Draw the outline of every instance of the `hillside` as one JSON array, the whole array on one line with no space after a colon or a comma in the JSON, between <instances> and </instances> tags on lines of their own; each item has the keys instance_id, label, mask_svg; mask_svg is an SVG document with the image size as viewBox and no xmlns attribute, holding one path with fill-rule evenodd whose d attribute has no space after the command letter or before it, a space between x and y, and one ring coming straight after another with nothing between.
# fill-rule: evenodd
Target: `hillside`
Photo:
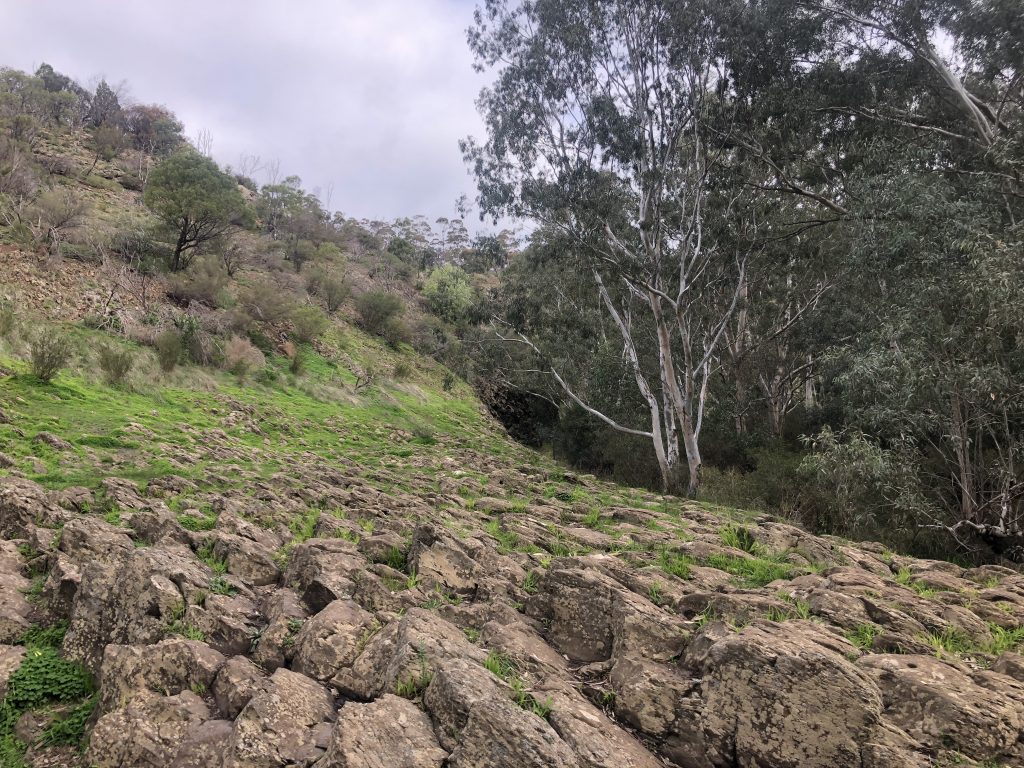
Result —
<instances>
[{"instance_id":1,"label":"hillside","mask_svg":"<svg viewBox=\"0 0 1024 768\"><path fill-rule=\"evenodd\" d=\"M389 277L383 254L346 228L302 270L273 250L281 240L236 223L230 233L254 255L209 298L189 270L153 273L143 297L138 266L104 245L131 221L150 217L130 170L141 157L90 158L86 131L36 143L37 163L57 154L70 165L46 183L88 200L86 220L57 246L0 226L0 626L0 766L191 767L597 768L880 768L1024 766L1024 574L1003 565L972 567L908 557L875 543L813 535L776 517L619 486L567 469L509 439L466 384L410 343L430 319L415 289ZM409 334L398 339L373 331L357 301L382 286L405 301ZM329 276L343 272L352 293L332 312L308 272L319 265ZM254 317L251 290L266 284L292 302L278 317ZM66 339L72 352L49 382L32 361L56 339ZM117 352L132 362L127 374L114 378L100 359ZM312 308L322 320L314 333L301 333L299 320ZM172 363L165 366L160 338L177 339Z\"/></svg>"}]
</instances>

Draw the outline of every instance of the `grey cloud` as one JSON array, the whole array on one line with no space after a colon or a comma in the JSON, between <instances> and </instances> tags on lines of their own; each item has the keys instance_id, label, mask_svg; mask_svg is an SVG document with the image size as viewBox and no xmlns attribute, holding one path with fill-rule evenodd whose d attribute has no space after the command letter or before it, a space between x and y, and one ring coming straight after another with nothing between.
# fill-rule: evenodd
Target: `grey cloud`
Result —
<instances>
[{"instance_id":1,"label":"grey cloud","mask_svg":"<svg viewBox=\"0 0 1024 768\"><path fill-rule=\"evenodd\" d=\"M102 75L112 82L127 80L134 100L164 104L178 113L191 137L203 128L212 132L214 157L224 164L237 164L241 152L279 159L282 173L300 175L307 189L333 187L332 207L357 217L386 218L422 213L432 217L452 214L457 196L474 192L456 143L465 135L483 133L473 102L485 79L473 72L464 32L471 20L473 0L378 0L371 2L316 0L188 0L171 3L125 0L1 1L0 25L5 31L5 50L0 64L29 70L44 61L84 83Z\"/></svg>"}]
</instances>

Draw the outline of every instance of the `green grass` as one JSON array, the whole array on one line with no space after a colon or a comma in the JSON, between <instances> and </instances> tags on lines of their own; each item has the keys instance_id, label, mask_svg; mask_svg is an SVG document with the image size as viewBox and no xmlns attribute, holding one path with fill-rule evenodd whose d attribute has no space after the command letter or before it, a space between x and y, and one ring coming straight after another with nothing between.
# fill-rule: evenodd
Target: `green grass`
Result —
<instances>
[{"instance_id":1,"label":"green grass","mask_svg":"<svg viewBox=\"0 0 1024 768\"><path fill-rule=\"evenodd\" d=\"M689 557L665 548L660 551L657 565L665 573L679 578L685 580L690 578L693 559Z\"/></svg>"},{"instance_id":2,"label":"green grass","mask_svg":"<svg viewBox=\"0 0 1024 768\"><path fill-rule=\"evenodd\" d=\"M855 646L861 650L868 651L872 649L874 639L883 632L882 628L874 624L861 624L854 629L845 633L845 637Z\"/></svg>"},{"instance_id":3,"label":"green grass","mask_svg":"<svg viewBox=\"0 0 1024 768\"><path fill-rule=\"evenodd\" d=\"M759 554L761 551L761 547L754 538L750 530L746 527L733 524L730 524L721 530L721 541L725 546L741 550L751 554Z\"/></svg>"},{"instance_id":4,"label":"green grass","mask_svg":"<svg viewBox=\"0 0 1024 768\"><path fill-rule=\"evenodd\" d=\"M911 589L924 598L935 596L936 591L930 588L922 582L914 579L909 567L902 567L894 578L898 583Z\"/></svg>"},{"instance_id":5,"label":"green grass","mask_svg":"<svg viewBox=\"0 0 1024 768\"><path fill-rule=\"evenodd\" d=\"M793 578L795 567L774 557L754 557L748 558L724 554L710 555L703 564L732 574L739 585L750 588L762 587L776 580Z\"/></svg>"}]
</instances>

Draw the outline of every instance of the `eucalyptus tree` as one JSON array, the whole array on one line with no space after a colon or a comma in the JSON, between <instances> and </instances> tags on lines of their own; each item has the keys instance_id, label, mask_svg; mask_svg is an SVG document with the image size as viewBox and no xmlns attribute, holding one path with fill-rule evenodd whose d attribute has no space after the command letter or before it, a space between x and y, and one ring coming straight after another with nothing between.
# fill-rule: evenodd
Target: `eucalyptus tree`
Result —
<instances>
[{"instance_id":1,"label":"eucalyptus tree","mask_svg":"<svg viewBox=\"0 0 1024 768\"><path fill-rule=\"evenodd\" d=\"M494 84L482 92L479 102L488 129L486 141L465 140L462 150L476 173L483 212L532 220L561 233L574 246L563 255L573 261L569 279L585 279L618 341L620 353L646 411L645 424L624 423L609 416L606 405L586 400L570 378L551 365L546 370L571 400L610 427L651 440L666 490L682 489L695 496L700 486L702 465L699 440L713 366L727 321L735 308L749 253L727 237L727 228L708 221L736 209L741 191L717 187L712 180L730 155L727 137L711 126L723 113L723 76L716 50L714 3L697 0L522 0L488 0L477 11L468 38L480 69L494 71ZM545 355L539 344L520 331L507 335Z\"/></svg>"}]
</instances>

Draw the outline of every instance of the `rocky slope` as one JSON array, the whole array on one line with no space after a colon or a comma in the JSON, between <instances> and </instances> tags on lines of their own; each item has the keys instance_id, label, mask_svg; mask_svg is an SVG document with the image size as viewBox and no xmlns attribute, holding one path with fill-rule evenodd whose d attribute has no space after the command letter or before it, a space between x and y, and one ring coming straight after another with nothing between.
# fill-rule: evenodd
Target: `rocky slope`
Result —
<instances>
[{"instance_id":1,"label":"rocky slope","mask_svg":"<svg viewBox=\"0 0 1024 768\"><path fill-rule=\"evenodd\" d=\"M0 479L0 604L0 679L23 683L16 672L39 647L25 641L34 626L56 626L61 656L94 674L97 691L87 712L85 752L44 737L76 704L20 710L5 699L4 711L32 766L149 766L486 767L566 766L594 768L863 766L1024 765L1024 659L1015 653L1024 620L1024 575L998 566L975 568L904 558L874 546L817 537L764 517L740 525L707 508L619 492L588 477L560 477L539 466L511 466L477 455L485 484L452 469L433 485L385 494L355 473L312 463L235 490L204 492L191 480L170 474L141 487L119 478L106 478L95 492L75 487L50 492L15 471ZM201 517L212 522L198 531L181 524Z\"/></svg>"}]
</instances>

